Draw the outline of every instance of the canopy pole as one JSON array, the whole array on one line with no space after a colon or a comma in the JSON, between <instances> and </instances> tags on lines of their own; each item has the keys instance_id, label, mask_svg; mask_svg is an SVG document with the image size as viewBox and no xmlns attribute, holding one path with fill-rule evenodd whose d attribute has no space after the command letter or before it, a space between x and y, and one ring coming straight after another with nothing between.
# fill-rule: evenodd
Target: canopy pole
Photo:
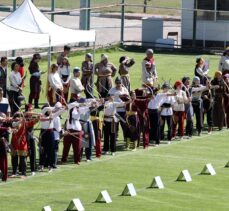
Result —
<instances>
[{"instance_id":1,"label":"canopy pole","mask_svg":"<svg viewBox=\"0 0 229 211\"><path fill-rule=\"evenodd\" d=\"M6 73L6 90L9 88L7 86L8 82L8 73L9 61L7 64ZM8 61L8 51L6 51L6 56ZM4 93L8 98L8 95L7 90L6 93Z\"/></svg>"},{"instance_id":2,"label":"canopy pole","mask_svg":"<svg viewBox=\"0 0 229 211\"><path fill-rule=\"evenodd\" d=\"M48 55L48 71L51 65L51 38L49 34L49 42Z\"/></svg>"},{"instance_id":3,"label":"canopy pole","mask_svg":"<svg viewBox=\"0 0 229 211\"><path fill-rule=\"evenodd\" d=\"M94 96L94 83L95 69L95 48L96 38L96 34L95 36L95 40L93 44L93 67L92 82L92 93Z\"/></svg>"}]
</instances>

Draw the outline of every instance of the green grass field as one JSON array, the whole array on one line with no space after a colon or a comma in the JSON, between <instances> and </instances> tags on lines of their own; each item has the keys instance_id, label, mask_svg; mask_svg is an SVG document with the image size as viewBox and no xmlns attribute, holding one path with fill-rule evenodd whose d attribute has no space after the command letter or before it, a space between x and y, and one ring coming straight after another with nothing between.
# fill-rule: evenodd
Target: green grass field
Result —
<instances>
[{"instance_id":1,"label":"green grass field","mask_svg":"<svg viewBox=\"0 0 229 211\"><path fill-rule=\"evenodd\" d=\"M118 142L118 151L115 157L107 155L88 163L83 159L80 166L73 165L72 161L56 170L51 173L46 172L38 173L33 177L30 176L26 179L11 179L6 183L0 182L0 211L22 211L41 210L44 205L51 205L53 211L62 211L66 209L71 199L76 198L80 198L86 210L93 211L109 211L166 210L229 210L228 198L229 188L229 169L223 167L229 161L228 152L228 148L229 144L228 139L229 131L225 130L221 132L216 131L211 136L204 134L198 138L194 136L192 140L175 141L170 145L163 142L159 148L151 147L147 150L140 148L137 152L123 151L123 141ZM163 78L172 82L180 78L185 75L193 76L195 60L199 55L176 54L174 53L168 54L156 53L155 56L158 74L161 82ZM141 82L140 76L141 66L141 62L144 57L144 53L136 52L129 52L121 50L109 50L106 52L109 56L110 60L118 66L118 60L120 56L125 55L135 58L136 64L131 71L132 88L136 88L140 86ZM111 204L99 203L94 203L100 191L107 189L113 201ZM190 171L193 181L189 183L181 182L174 182L182 169L187 169ZM137 197L120 196L124 188L127 183L133 183L137 191ZM161 190L148 188L154 177L160 175L165 185L165 189ZM219 57L211 55L200 55L210 61L210 76L217 69ZM199 175L203 167L207 163L212 163L217 173L215 176ZM84 56L79 54L70 56L71 67L80 66ZM41 69L45 71L47 66L47 61L41 61ZM29 77L27 77L24 93L28 97L28 81ZM96 53L96 61L99 61L100 51ZM43 88L45 89L46 75L43 78ZM43 92L41 101L46 102ZM59 153L60 157L62 152L60 149Z\"/></svg>"},{"instance_id":2,"label":"green grass field","mask_svg":"<svg viewBox=\"0 0 229 211\"><path fill-rule=\"evenodd\" d=\"M13 211L18 210L23 211L40 210L43 205L51 205L54 211L62 211L66 209L70 200L74 198L80 198L86 210L95 211L110 210L114 211L163 210L228 210L229 168L222 168L228 160L228 131L220 132L216 132L211 136L204 135L191 141L174 142L174 144L168 145L162 145L158 148L149 148L149 150L139 150L136 152L118 152L115 157L105 156L98 160L96 159L90 163L82 162L81 166L76 166L73 164L62 166L53 173L39 173L34 177L30 177L25 180L17 180L6 183L0 183L0 203L1 211ZM111 204L98 203L94 203L97 196L104 189L108 190L113 201ZM125 185L131 182L133 183L137 191L137 197L121 196L120 195ZM187 169L190 171L193 181L189 183L181 182L174 182L182 169ZM153 177L160 175L165 185L165 189L161 190L155 189L148 189ZM217 173L216 176L198 175L205 164L209 162L213 164Z\"/></svg>"},{"instance_id":3,"label":"green grass field","mask_svg":"<svg viewBox=\"0 0 229 211\"><path fill-rule=\"evenodd\" d=\"M156 0L152 0L148 2L148 6L149 5L157 7L166 7L181 8L181 0L162 0L158 1ZM73 9L79 8L80 6L80 0L69 0L65 1L61 0L56 0L56 8ZM94 7L103 6L122 3L121 2L121 0L108 0L110 1L104 0L91 0L91 6ZM177 15L178 13L177 11L169 10L168 11L162 10L154 10L150 8L148 8L146 13L153 14L162 14L173 15ZM50 7L51 3L51 0L33 0L36 6L43 7ZM111 7L109 8L103 8L96 11L103 12L118 12L121 10L120 7ZM125 12L129 12L133 13L135 12L139 13L143 12L143 8L135 7L127 7ZM126 0L127 5L128 4L143 4L144 0L138 1L140 0ZM0 4L3 5L12 5L13 0L1 0ZM20 5L23 1L24 0L17 0L17 5Z\"/></svg>"}]
</instances>

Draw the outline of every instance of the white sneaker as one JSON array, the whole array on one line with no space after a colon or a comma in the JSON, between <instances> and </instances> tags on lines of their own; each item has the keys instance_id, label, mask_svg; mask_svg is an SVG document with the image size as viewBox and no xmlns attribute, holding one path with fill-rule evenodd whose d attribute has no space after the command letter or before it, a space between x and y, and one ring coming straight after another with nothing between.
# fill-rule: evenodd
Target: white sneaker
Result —
<instances>
[{"instance_id":1,"label":"white sneaker","mask_svg":"<svg viewBox=\"0 0 229 211\"><path fill-rule=\"evenodd\" d=\"M50 173L54 170L50 167L48 172Z\"/></svg>"},{"instance_id":2,"label":"white sneaker","mask_svg":"<svg viewBox=\"0 0 229 211\"><path fill-rule=\"evenodd\" d=\"M89 159L87 159L86 162L91 162L91 160Z\"/></svg>"},{"instance_id":3,"label":"white sneaker","mask_svg":"<svg viewBox=\"0 0 229 211\"><path fill-rule=\"evenodd\" d=\"M113 156L115 156L115 153L113 152L110 154Z\"/></svg>"},{"instance_id":4,"label":"white sneaker","mask_svg":"<svg viewBox=\"0 0 229 211\"><path fill-rule=\"evenodd\" d=\"M32 171L31 176L35 176L36 174L37 173L33 172Z\"/></svg>"},{"instance_id":5,"label":"white sneaker","mask_svg":"<svg viewBox=\"0 0 229 211\"><path fill-rule=\"evenodd\" d=\"M168 141L168 144L171 144L171 141Z\"/></svg>"}]
</instances>

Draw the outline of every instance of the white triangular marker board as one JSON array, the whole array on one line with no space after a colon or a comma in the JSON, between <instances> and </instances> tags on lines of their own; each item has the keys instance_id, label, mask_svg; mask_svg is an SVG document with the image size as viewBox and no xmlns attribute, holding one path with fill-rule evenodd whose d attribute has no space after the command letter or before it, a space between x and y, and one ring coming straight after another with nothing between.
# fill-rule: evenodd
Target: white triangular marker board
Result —
<instances>
[{"instance_id":1,"label":"white triangular marker board","mask_svg":"<svg viewBox=\"0 0 229 211\"><path fill-rule=\"evenodd\" d=\"M42 211L52 211L51 207L50 206L47 206L43 207Z\"/></svg>"},{"instance_id":2,"label":"white triangular marker board","mask_svg":"<svg viewBox=\"0 0 229 211\"><path fill-rule=\"evenodd\" d=\"M85 211L85 210L79 198L75 198L77 199L72 199L70 202L68 207L67 210L71 210L76 209L78 211Z\"/></svg>"},{"instance_id":3,"label":"white triangular marker board","mask_svg":"<svg viewBox=\"0 0 229 211\"><path fill-rule=\"evenodd\" d=\"M96 200L96 202L102 202L104 200L105 203L111 203L112 201L110 196L108 192L106 191L108 190L103 190L105 191L101 191Z\"/></svg>"},{"instance_id":4,"label":"white triangular marker board","mask_svg":"<svg viewBox=\"0 0 229 211\"><path fill-rule=\"evenodd\" d=\"M177 179L177 181L184 181L188 182L192 181L191 175L190 174L188 170L183 170L180 174Z\"/></svg>"},{"instance_id":5,"label":"white triangular marker board","mask_svg":"<svg viewBox=\"0 0 229 211\"><path fill-rule=\"evenodd\" d=\"M134 185L131 183L130 183L126 185L122 193L123 196L129 195L132 196L136 196L137 195Z\"/></svg>"},{"instance_id":6,"label":"white triangular marker board","mask_svg":"<svg viewBox=\"0 0 229 211\"><path fill-rule=\"evenodd\" d=\"M164 185L162 181L160 176L156 176L156 178L155 176L152 182L150 187L153 188L164 189Z\"/></svg>"},{"instance_id":7,"label":"white triangular marker board","mask_svg":"<svg viewBox=\"0 0 229 211\"><path fill-rule=\"evenodd\" d=\"M229 160L225 166L227 168L229 168Z\"/></svg>"},{"instance_id":8,"label":"white triangular marker board","mask_svg":"<svg viewBox=\"0 0 229 211\"><path fill-rule=\"evenodd\" d=\"M201 174L207 174L212 175L216 175L216 173L212 165L213 164L208 163L210 164L206 164L201 172Z\"/></svg>"}]
</instances>

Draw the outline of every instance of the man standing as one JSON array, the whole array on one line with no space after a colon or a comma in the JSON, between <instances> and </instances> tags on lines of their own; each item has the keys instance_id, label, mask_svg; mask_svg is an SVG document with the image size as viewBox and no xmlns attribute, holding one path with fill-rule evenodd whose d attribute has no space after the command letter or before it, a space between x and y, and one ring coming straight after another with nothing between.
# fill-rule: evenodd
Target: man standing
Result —
<instances>
[{"instance_id":1,"label":"man standing","mask_svg":"<svg viewBox=\"0 0 229 211\"><path fill-rule=\"evenodd\" d=\"M81 66L82 73L82 77L81 81L85 89L85 92L86 98L93 98L92 93L93 93L92 88L93 84L92 86L93 80L92 82L93 72L93 66L92 55L89 53L87 53L85 57L85 61L82 62L82 68Z\"/></svg>"},{"instance_id":2,"label":"man standing","mask_svg":"<svg viewBox=\"0 0 229 211\"><path fill-rule=\"evenodd\" d=\"M122 84L121 78L119 77L118 76L115 80L115 84L116 86L110 89L108 94L112 96L114 96L114 102L117 102L122 103L123 101L127 101L129 97L129 93L127 89ZM125 107L120 107L118 108L117 109L117 113L121 118L121 119L120 123L123 131L123 135L125 142L127 138L127 131L126 122L125 124L122 120L125 119L126 119L126 111ZM117 135L118 133L118 122L117 124Z\"/></svg>"},{"instance_id":3,"label":"man standing","mask_svg":"<svg viewBox=\"0 0 229 211\"><path fill-rule=\"evenodd\" d=\"M73 100L77 100L79 99L81 94L84 90L84 88L81 82L80 77L80 69L79 67L75 67L73 70L73 78L71 78L70 83L71 98L69 99Z\"/></svg>"},{"instance_id":4,"label":"man standing","mask_svg":"<svg viewBox=\"0 0 229 211\"><path fill-rule=\"evenodd\" d=\"M2 87L4 95L4 97L6 97L6 93L7 79L7 66L8 62L7 57L1 57L0 66L0 86Z\"/></svg>"},{"instance_id":5,"label":"man standing","mask_svg":"<svg viewBox=\"0 0 229 211\"><path fill-rule=\"evenodd\" d=\"M147 49L146 54L146 58L143 60L142 65L142 83L148 85L153 86L153 84L157 79L158 78L155 64L154 55L154 51L151 49Z\"/></svg>"},{"instance_id":6,"label":"man standing","mask_svg":"<svg viewBox=\"0 0 229 211\"><path fill-rule=\"evenodd\" d=\"M101 57L101 61L95 65L95 74L98 76L96 84L97 84L97 89L101 96L103 98L107 97L108 92L112 87L112 77L114 77L116 73L117 69L116 68L113 64L108 61L108 56L104 54L102 54Z\"/></svg>"},{"instance_id":7,"label":"man standing","mask_svg":"<svg viewBox=\"0 0 229 211\"><path fill-rule=\"evenodd\" d=\"M58 66L62 65L62 63L65 57L68 57L69 54L71 49L70 46L66 45L64 47L64 52L63 52L58 56L57 61Z\"/></svg>"},{"instance_id":8,"label":"man standing","mask_svg":"<svg viewBox=\"0 0 229 211\"><path fill-rule=\"evenodd\" d=\"M121 56L119 60L120 64L119 69L119 73L121 77L123 84L128 90L130 93L130 77L129 75L130 67L132 67L135 63L134 59L131 59L125 56Z\"/></svg>"}]
</instances>

